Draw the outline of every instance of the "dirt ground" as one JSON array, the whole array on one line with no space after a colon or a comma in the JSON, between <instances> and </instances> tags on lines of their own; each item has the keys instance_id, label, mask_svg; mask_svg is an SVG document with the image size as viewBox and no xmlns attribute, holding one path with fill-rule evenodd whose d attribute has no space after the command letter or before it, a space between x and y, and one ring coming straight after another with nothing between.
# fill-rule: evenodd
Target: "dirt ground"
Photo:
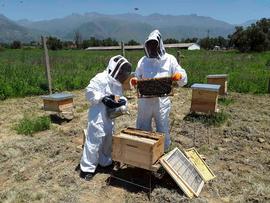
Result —
<instances>
[{"instance_id":1,"label":"dirt ground","mask_svg":"<svg viewBox=\"0 0 270 203\"><path fill-rule=\"evenodd\" d=\"M77 149L81 139L83 130L86 126L88 105L84 97L84 90L72 92L76 95L75 102L75 118L69 122L65 121L61 122L55 120L50 130L37 133L32 136L19 135L13 130L13 126L25 115L45 115L40 97L30 97L0 101L0 202L120 202L149 202L147 191L112 179L109 185L106 185L112 169L98 168L98 172L90 182L82 181L75 170L81 156L81 151ZM270 98L268 94L259 96L244 94L230 93L228 98L235 101L228 105L219 105L220 109L229 114L229 118L226 123L219 127L209 126L199 120L186 119L189 112L191 96L191 89L178 89L172 100L173 106L170 119L173 125L171 130L172 142L172 149L176 146L183 149L195 147L206 157L206 161L217 177L205 185L199 197L190 200L184 196L182 192L170 177L166 175L160 180L152 176L152 185L151 202L270 202ZM122 116L116 120L116 131L128 126L135 126L136 112L136 98L130 99L131 116ZM148 172L141 169L127 168L119 172L121 176L130 177L133 181L147 185Z\"/></svg>"}]
</instances>

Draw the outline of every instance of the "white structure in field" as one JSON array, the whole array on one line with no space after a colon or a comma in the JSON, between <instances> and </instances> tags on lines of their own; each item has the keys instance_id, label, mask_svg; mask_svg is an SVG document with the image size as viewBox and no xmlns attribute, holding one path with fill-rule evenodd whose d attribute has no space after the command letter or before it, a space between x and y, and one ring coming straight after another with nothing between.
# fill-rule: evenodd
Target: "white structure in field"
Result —
<instances>
[{"instance_id":1,"label":"white structure in field","mask_svg":"<svg viewBox=\"0 0 270 203\"><path fill-rule=\"evenodd\" d=\"M189 50L200 50L200 46L198 44L194 43L191 43L193 44L189 46L188 49Z\"/></svg>"},{"instance_id":2,"label":"white structure in field","mask_svg":"<svg viewBox=\"0 0 270 203\"><path fill-rule=\"evenodd\" d=\"M191 50L200 50L200 46L196 43L178 43L176 44L164 44L164 47L167 48L177 48ZM121 46L110 46L106 47L89 47L84 50L86 50L90 51L101 50L121 50ZM144 46L142 45L135 45L133 46L125 46L125 50L140 50L144 49Z\"/></svg>"},{"instance_id":3,"label":"white structure in field","mask_svg":"<svg viewBox=\"0 0 270 203\"><path fill-rule=\"evenodd\" d=\"M200 46L196 43L179 43L175 44L164 44L165 48L177 48L191 50L200 50Z\"/></svg>"}]
</instances>

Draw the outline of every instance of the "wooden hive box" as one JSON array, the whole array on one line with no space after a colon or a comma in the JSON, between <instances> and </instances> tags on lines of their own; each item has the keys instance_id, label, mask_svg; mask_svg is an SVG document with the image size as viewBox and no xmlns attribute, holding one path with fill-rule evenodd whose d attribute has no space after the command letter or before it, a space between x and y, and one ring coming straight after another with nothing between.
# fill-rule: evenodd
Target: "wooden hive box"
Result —
<instances>
[{"instance_id":1,"label":"wooden hive box","mask_svg":"<svg viewBox=\"0 0 270 203\"><path fill-rule=\"evenodd\" d=\"M155 163L164 153L164 135L160 133L143 131L133 128L128 128L121 131L121 133L113 135L112 148L112 158L113 160L133 166L149 170L152 170Z\"/></svg>"},{"instance_id":2,"label":"wooden hive box","mask_svg":"<svg viewBox=\"0 0 270 203\"><path fill-rule=\"evenodd\" d=\"M69 93L57 93L53 94L40 97L43 99L44 106L44 110L47 111L52 111L61 112L67 109L73 108L73 101L74 95Z\"/></svg>"},{"instance_id":3,"label":"wooden hive box","mask_svg":"<svg viewBox=\"0 0 270 203\"><path fill-rule=\"evenodd\" d=\"M228 75L226 74L216 74L214 75L208 75L207 78L207 83L210 84L216 84L221 86L219 90L219 95L227 95L228 78Z\"/></svg>"},{"instance_id":4,"label":"wooden hive box","mask_svg":"<svg viewBox=\"0 0 270 203\"><path fill-rule=\"evenodd\" d=\"M194 84L191 86L192 90L192 96L191 107L190 111L192 112L196 112L213 113L218 111L217 107L218 101L218 95L220 87L220 85L206 84Z\"/></svg>"}]
</instances>

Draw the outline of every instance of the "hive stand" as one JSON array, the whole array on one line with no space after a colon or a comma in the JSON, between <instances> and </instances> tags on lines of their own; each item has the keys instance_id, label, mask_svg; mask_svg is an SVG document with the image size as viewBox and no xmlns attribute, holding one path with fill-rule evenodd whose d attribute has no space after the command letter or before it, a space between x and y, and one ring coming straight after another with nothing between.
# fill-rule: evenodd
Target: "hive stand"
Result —
<instances>
[{"instance_id":1,"label":"hive stand","mask_svg":"<svg viewBox=\"0 0 270 203\"><path fill-rule=\"evenodd\" d=\"M217 74L213 75L208 75L207 78L207 83L210 84L216 84L221 86L219 90L219 95L224 96L225 96L229 93L227 92L228 80L228 75L226 74Z\"/></svg>"},{"instance_id":2,"label":"hive stand","mask_svg":"<svg viewBox=\"0 0 270 203\"><path fill-rule=\"evenodd\" d=\"M217 103L218 105L218 95L220 87L220 85L206 84L200 84L196 83L191 86L192 90L192 96L191 107L190 111L193 112L201 112L209 114L212 114L218 112Z\"/></svg>"},{"instance_id":3,"label":"hive stand","mask_svg":"<svg viewBox=\"0 0 270 203\"><path fill-rule=\"evenodd\" d=\"M114 162L114 168L111 173L108 179L107 184L108 185L110 185L111 180L114 179L124 182L128 184L148 190L148 197L151 202L152 183L152 175L153 175L157 178L161 179L164 175L166 173L160 173L159 170L161 167L161 165L159 161L158 161L154 164L153 164L152 168L146 171L148 175L148 188L147 186L136 183L137 182L126 180L128 179L121 178L115 174L120 170L123 169L126 167L134 167L134 166L122 163L123 162Z\"/></svg>"}]
</instances>

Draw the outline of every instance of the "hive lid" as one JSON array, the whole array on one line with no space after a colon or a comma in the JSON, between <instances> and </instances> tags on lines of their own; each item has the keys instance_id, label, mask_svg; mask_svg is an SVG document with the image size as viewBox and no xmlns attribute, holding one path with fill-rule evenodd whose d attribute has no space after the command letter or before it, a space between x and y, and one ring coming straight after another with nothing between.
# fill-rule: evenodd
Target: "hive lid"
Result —
<instances>
[{"instance_id":1,"label":"hive lid","mask_svg":"<svg viewBox=\"0 0 270 203\"><path fill-rule=\"evenodd\" d=\"M157 132L145 131L130 127L127 128L122 130L121 132L124 133L136 136L144 137L156 140L161 139L159 138L164 138L164 135L161 133Z\"/></svg>"},{"instance_id":2,"label":"hive lid","mask_svg":"<svg viewBox=\"0 0 270 203\"><path fill-rule=\"evenodd\" d=\"M147 144L152 145L153 145L158 141L156 140L144 137L131 135L123 133L120 133L113 136L117 137L130 140L138 142Z\"/></svg>"},{"instance_id":3,"label":"hive lid","mask_svg":"<svg viewBox=\"0 0 270 203\"><path fill-rule=\"evenodd\" d=\"M204 184L204 180L203 179L189 159L177 148L176 148L170 152L162 157L161 159L160 157L160 162L165 169L174 180L177 184L190 199L194 196L198 196L201 191Z\"/></svg>"},{"instance_id":4,"label":"hive lid","mask_svg":"<svg viewBox=\"0 0 270 203\"><path fill-rule=\"evenodd\" d=\"M215 74L211 75L208 75L207 78L226 78L229 76L226 74Z\"/></svg>"},{"instance_id":5,"label":"hive lid","mask_svg":"<svg viewBox=\"0 0 270 203\"><path fill-rule=\"evenodd\" d=\"M70 93L54 93L56 94L46 95L41 97L42 99L54 101L59 101L67 99L74 98L74 95Z\"/></svg>"},{"instance_id":6,"label":"hive lid","mask_svg":"<svg viewBox=\"0 0 270 203\"><path fill-rule=\"evenodd\" d=\"M209 91L218 92L221 86L222 85L210 84L202 84L196 83L192 85L191 88L194 89L205 90Z\"/></svg>"}]
</instances>

